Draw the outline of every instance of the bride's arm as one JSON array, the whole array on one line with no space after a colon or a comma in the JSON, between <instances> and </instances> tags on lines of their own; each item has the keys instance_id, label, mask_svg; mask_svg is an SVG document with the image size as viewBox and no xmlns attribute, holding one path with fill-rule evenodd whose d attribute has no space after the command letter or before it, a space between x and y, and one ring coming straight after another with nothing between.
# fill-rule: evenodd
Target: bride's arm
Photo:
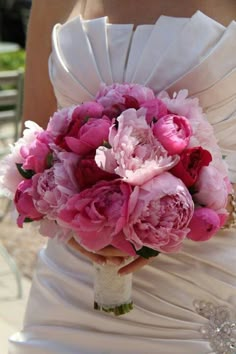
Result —
<instances>
[{"instance_id":1,"label":"bride's arm","mask_svg":"<svg viewBox=\"0 0 236 354\"><path fill-rule=\"evenodd\" d=\"M51 50L51 35L53 26L59 22L64 22L69 16L73 8L78 1L74 0L33 0L27 36L26 66L24 94L23 115L23 120L32 120L39 124L40 126L45 127L51 115L56 109L57 105L52 86L50 82L48 71L48 60Z\"/></svg>"},{"instance_id":2,"label":"bride's arm","mask_svg":"<svg viewBox=\"0 0 236 354\"><path fill-rule=\"evenodd\" d=\"M63 23L70 17L75 8L78 14L80 4L82 4L82 1L72 0L34 0L32 6L29 23L27 38L27 47L25 81L24 92L23 115L23 122L26 120L33 120L41 126L45 128L51 115L56 111L57 107L56 99L53 90L49 77L48 70L48 61L51 50L51 35L53 27L56 23ZM105 256L89 252L83 248L73 239L69 243L74 248L86 256L93 261L100 263L104 263L108 259L118 264L124 259L118 256L126 256L115 249L111 251L105 250L104 252Z\"/></svg>"}]
</instances>

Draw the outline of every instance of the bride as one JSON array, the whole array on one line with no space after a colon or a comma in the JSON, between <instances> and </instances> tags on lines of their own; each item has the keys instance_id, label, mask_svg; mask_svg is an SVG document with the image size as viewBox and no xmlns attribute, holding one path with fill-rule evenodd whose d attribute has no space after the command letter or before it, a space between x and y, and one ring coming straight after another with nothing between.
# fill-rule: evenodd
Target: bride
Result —
<instances>
[{"instance_id":1,"label":"bride","mask_svg":"<svg viewBox=\"0 0 236 354\"><path fill-rule=\"evenodd\" d=\"M101 81L110 84L114 82L133 82L147 85L157 92L165 89L171 94L183 88L188 89L190 96L197 97L215 131L216 137L228 164L231 182L236 182L236 145L235 141L236 127L236 24L233 20L236 14L236 2L232 0L159 0L65 0L34 0L29 26L25 88L24 119L32 119L45 128L50 116L60 107L65 107L91 99L98 89ZM232 354L236 352L236 312L236 273L235 266L236 230L232 227L221 231L207 243L195 243L186 241L181 252L174 254L162 254L150 262L140 256L128 265L121 267L121 275L133 273L133 298L136 309L118 318L92 309L93 297L93 262L102 263L107 261L122 265L125 254L109 246L96 253L88 252L72 239L66 246L50 239L46 248L40 252L26 313L23 329L11 337L9 343L9 354L171 354ZM233 225L234 202L229 200L230 217Z\"/></svg>"}]
</instances>

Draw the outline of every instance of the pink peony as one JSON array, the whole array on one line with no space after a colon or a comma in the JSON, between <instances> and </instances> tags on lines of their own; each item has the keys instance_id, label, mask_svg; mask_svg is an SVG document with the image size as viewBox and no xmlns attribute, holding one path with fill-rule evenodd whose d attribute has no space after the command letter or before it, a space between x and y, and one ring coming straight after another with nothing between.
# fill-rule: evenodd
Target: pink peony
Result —
<instances>
[{"instance_id":1,"label":"pink peony","mask_svg":"<svg viewBox=\"0 0 236 354\"><path fill-rule=\"evenodd\" d=\"M28 218L32 220L38 220L42 218L44 216L35 208L32 197L29 193L30 190L32 186L32 181L30 178L29 180L25 180L20 183L16 191L14 201L17 210L19 214L17 221L18 226L21 227L23 226L23 222Z\"/></svg>"},{"instance_id":2,"label":"pink peony","mask_svg":"<svg viewBox=\"0 0 236 354\"><path fill-rule=\"evenodd\" d=\"M225 209L227 204L228 196L228 181L214 166L210 165L206 167L203 167L199 175L199 177L194 187L196 192L193 196L194 201L199 204L216 211L220 213L225 213Z\"/></svg>"},{"instance_id":3,"label":"pink peony","mask_svg":"<svg viewBox=\"0 0 236 354\"><path fill-rule=\"evenodd\" d=\"M24 160L23 167L26 170L31 170L37 173L43 172L45 169L49 167L48 164L47 158L48 156L51 151L50 147L50 143L53 141L52 136L48 133L44 131L39 133L38 133L33 142L28 146L22 146L20 153Z\"/></svg>"},{"instance_id":4,"label":"pink peony","mask_svg":"<svg viewBox=\"0 0 236 354\"><path fill-rule=\"evenodd\" d=\"M109 245L112 245L113 239L120 234L126 222L127 214L127 206L131 190L130 186L120 181L110 181L112 182L105 181L99 182L91 188L83 190L82 192L71 197L64 208L60 212L58 221L61 225L70 227L76 232L76 236L80 244L86 248L93 251L99 250Z\"/></svg>"},{"instance_id":5,"label":"pink peony","mask_svg":"<svg viewBox=\"0 0 236 354\"><path fill-rule=\"evenodd\" d=\"M206 241L210 239L219 229L221 225L221 221L219 216L214 210L207 208L199 208L194 211L194 212L193 216L189 224L190 231L188 235L187 236L188 238L194 241Z\"/></svg>"},{"instance_id":6,"label":"pink peony","mask_svg":"<svg viewBox=\"0 0 236 354\"><path fill-rule=\"evenodd\" d=\"M29 148L34 141L36 136L44 130L35 123L31 121L25 121L25 128L26 128L23 132L23 136L17 142L10 146L11 148L11 153L5 157L1 160L0 169L0 187L3 192L9 197L13 198L19 184L23 179L23 178L16 168L16 164L24 164L24 159L21 154L21 148L25 147Z\"/></svg>"},{"instance_id":7,"label":"pink peony","mask_svg":"<svg viewBox=\"0 0 236 354\"><path fill-rule=\"evenodd\" d=\"M72 119L74 120L78 120L86 122L89 118L101 118L103 114L104 107L100 104L96 102L92 101L88 101L90 102L85 102L78 106L74 109Z\"/></svg>"},{"instance_id":8,"label":"pink peony","mask_svg":"<svg viewBox=\"0 0 236 354\"><path fill-rule=\"evenodd\" d=\"M179 92L174 94L172 99L167 92L161 92L157 97L162 100L162 101L166 106L169 112L180 116L184 116L185 117L191 121L193 121L197 122L202 120L203 118L203 114L202 109L199 104L199 99L195 98L188 97L188 90L180 90Z\"/></svg>"},{"instance_id":9,"label":"pink peony","mask_svg":"<svg viewBox=\"0 0 236 354\"><path fill-rule=\"evenodd\" d=\"M154 92L150 88L143 86L135 84L115 84L108 86L102 85L96 97L96 101L102 105L106 109L111 107L116 104L125 104L125 96L132 96L137 100L140 105L148 100L151 100L155 98Z\"/></svg>"},{"instance_id":10,"label":"pink peony","mask_svg":"<svg viewBox=\"0 0 236 354\"><path fill-rule=\"evenodd\" d=\"M46 170L42 173L34 175L32 178L32 188L29 193L33 196L34 204L38 211L45 215L50 219L56 219L60 210L66 203L70 197L79 191L79 188L76 182L74 175L78 161L78 157L74 154L65 152L58 155L61 157L64 156L65 160L61 162L56 162L51 168Z\"/></svg>"},{"instance_id":11,"label":"pink peony","mask_svg":"<svg viewBox=\"0 0 236 354\"><path fill-rule=\"evenodd\" d=\"M50 220L46 218L43 218L39 223L39 233L44 236L52 238L56 238L58 240L63 242L67 242L73 237L73 233L71 229L68 226L67 228L60 225L54 220Z\"/></svg>"},{"instance_id":12,"label":"pink peony","mask_svg":"<svg viewBox=\"0 0 236 354\"><path fill-rule=\"evenodd\" d=\"M109 129L111 125L111 121L106 117L104 117L99 119L91 118L83 125L74 137L69 136L65 138L66 143L71 150L79 155L85 155L89 153L94 150L108 140Z\"/></svg>"},{"instance_id":13,"label":"pink peony","mask_svg":"<svg viewBox=\"0 0 236 354\"><path fill-rule=\"evenodd\" d=\"M153 125L153 134L160 142L168 152L170 155L179 154L188 146L191 134L191 127L187 119L184 117L170 114L162 117L156 121Z\"/></svg>"},{"instance_id":14,"label":"pink peony","mask_svg":"<svg viewBox=\"0 0 236 354\"><path fill-rule=\"evenodd\" d=\"M96 155L95 160L99 167L111 173L114 173L120 176L124 181L133 185L141 185L153 177L162 173L162 172L171 168L178 162L178 156L168 156L167 152L154 136L152 130L146 121L144 108L137 111L134 109L129 109L123 112L121 116L117 118L118 124L118 130L114 125L110 131L109 138L109 142L112 147L110 150L102 146L96 150Z\"/></svg>"},{"instance_id":15,"label":"pink peony","mask_svg":"<svg viewBox=\"0 0 236 354\"><path fill-rule=\"evenodd\" d=\"M54 113L52 117L50 119L46 130L55 138L59 136L64 136L67 132L69 126L71 122L73 113L76 108L75 106L71 106L73 107L65 108L61 109Z\"/></svg>"},{"instance_id":16,"label":"pink peony","mask_svg":"<svg viewBox=\"0 0 236 354\"><path fill-rule=\"evenodd\" d=\"M181 180L173 176L169 172L165 172L160 175L152 179L141 186L135 187L130 197L128 208L128 216L127 223L124 227L124 232L126 239L132 243L137 251L144 246L162 252L174 252L179 250L183 241L189 232L188 225L192 217L194 209L194 205L190 194Z\"/></svg>"},{"instance_id":17,"label":"pink peony","mask_svg":"<svg viewBox=\"0 0 236 354\"><path fill-rule=\"evenodd\" d=\"M155 99L149 100L141 104L141 108L142 107L146 108L146 120L148 124L151 124L152 121L162 117L168 114L168 111L166 106L160 99L156 98Z\"/></svg>"},{"instance_id":18,"label":"pink peony","mask_svg":"<svg viewBox=\"0 0 236 354\"><path fill-rule=\"evenodd\" d=\"M50 130L56 131L56 135L54 132L56 146L57 145L64 150L70 150L65 140L66 137L77 137L79 134L80 128L87 122L89 118L97 118L97 119L102 117L103 106L95 102L91 101L92 102L86 102L78 106L74 106L71 108L66 108L57 112L49 123L47 130L52 131ZM57 123L59 125L56 127Z\"/></svg>"}]
</instances>

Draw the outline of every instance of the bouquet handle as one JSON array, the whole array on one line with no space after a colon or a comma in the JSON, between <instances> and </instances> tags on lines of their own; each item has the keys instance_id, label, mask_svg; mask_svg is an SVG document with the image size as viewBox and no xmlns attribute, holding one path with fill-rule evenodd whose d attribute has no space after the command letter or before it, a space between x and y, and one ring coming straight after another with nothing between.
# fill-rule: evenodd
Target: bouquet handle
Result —
<instances>
[{"instance_id":1,"label":"bouquet handle","mask_svg":"<svg viewBox=\"0 0 236 354\"><path fill-rule=\"evenodd\" d=\"M94 279L94 309L107 312L112 313L117 316L130 312L133 308L133 303L131 298L132 286L132 273L123 276L119 276L118 273L119 268L123 267L124 264L118 266L111 263L101 265L94 263L95 276ZM127 263L130 263L130 258L129 260Z\"/></svg>"}]
</instances>

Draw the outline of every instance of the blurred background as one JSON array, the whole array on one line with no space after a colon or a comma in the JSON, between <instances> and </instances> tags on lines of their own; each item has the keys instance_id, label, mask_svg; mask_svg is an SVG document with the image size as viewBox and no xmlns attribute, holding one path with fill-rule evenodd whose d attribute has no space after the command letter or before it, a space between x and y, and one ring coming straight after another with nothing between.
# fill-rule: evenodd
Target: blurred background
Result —
<instances>
[{"instance_id":1,"label":"blurred background","mask_svg":"<svg viewBox=\"0 0 236 354\"><path fill-rule=\"evenodd\" d=\"M39 236L31 227L22 229L17 228L15 222L11 204L0 190L0 354L7 354L7 341L8 337L21 328L25 308L38 252L44 245L46 240ZM9 145L19 138L21 129L22 108L25 61L25 48L27 33L27 27L31 5L31 0L0 0L0 168L1 166L1 160L9 151Z\"/></svg>"}]
</instances>

